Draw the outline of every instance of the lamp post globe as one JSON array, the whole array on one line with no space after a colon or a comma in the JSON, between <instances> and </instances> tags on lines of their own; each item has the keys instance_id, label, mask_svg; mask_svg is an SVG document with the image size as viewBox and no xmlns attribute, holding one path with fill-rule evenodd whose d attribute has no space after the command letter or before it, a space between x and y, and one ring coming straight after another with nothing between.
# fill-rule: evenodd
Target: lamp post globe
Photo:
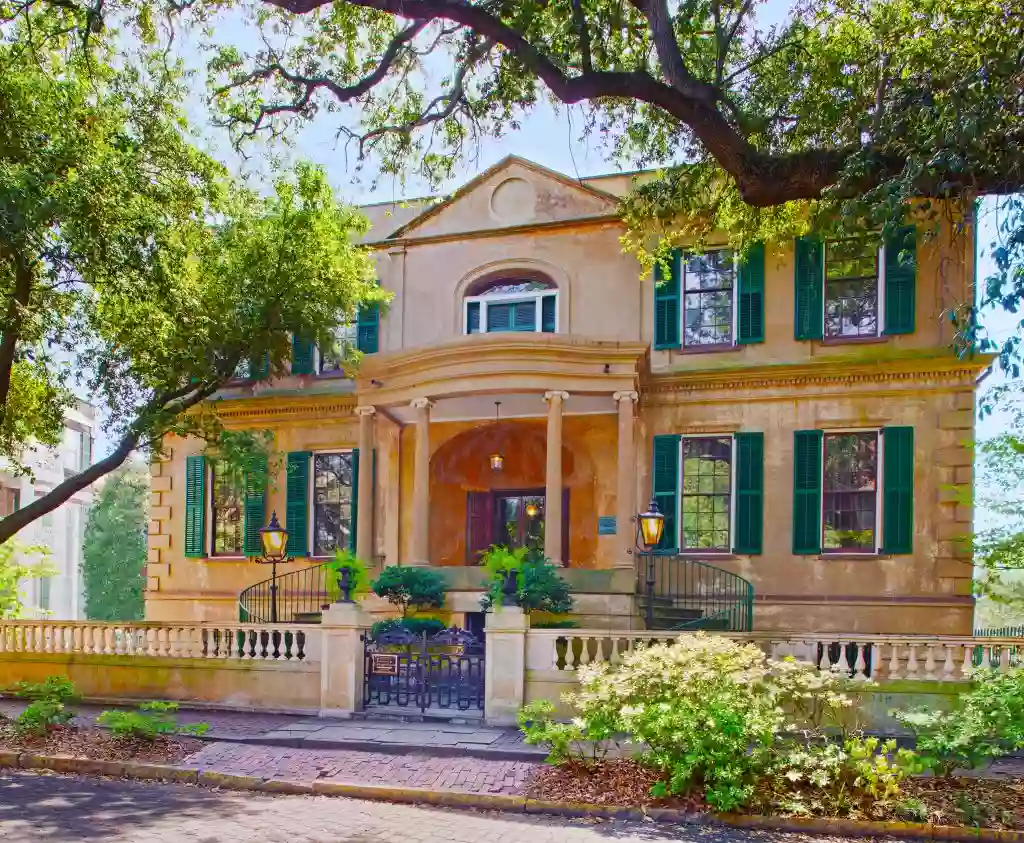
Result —
<instances>
[{"instance_id":1,"label":"lamp post globe","mask_svg":"<svg viewBox=\"0 0 1024 843\"><path fill-rule=\"evenodd\" d=\"M649 504L647 511L639 514L638 519L641 537L644 546L648 548L656 547L660 543L664 529L665 515L660 512L656 501L652 499Z\"/></svg>"},{"instance_id":2,"label":"lamp post globe","mask_svg":"<svg viewBox=\"0 0 1024 843\"><path fill-rule=\"evenodd\" d=\"M271 561L279 561L284 558L287 542L288 534L287 530L281 527L274 510L268 525L259 530L264 556Z\"/></svg>"}]
</instances>

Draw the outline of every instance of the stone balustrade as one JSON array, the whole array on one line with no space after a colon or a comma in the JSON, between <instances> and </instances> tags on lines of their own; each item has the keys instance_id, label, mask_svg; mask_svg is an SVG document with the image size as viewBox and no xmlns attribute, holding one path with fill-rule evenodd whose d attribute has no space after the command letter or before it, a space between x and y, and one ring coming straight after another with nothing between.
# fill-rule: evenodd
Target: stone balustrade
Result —
<instances>
[{"instance_id":1,"label":"stone balustrade","mask_svg":"<svg viewBox=\"0 0 1024 843\"><path fill-rule=\"evenodd\" d=\"M1005 670L1024 665L1024 640L1015 638L810 634L762 633L726 633L733 640L757 644L771 658L792 657L859 680L899 679L933 681L962 681L976 668ZM527 637L527 670L572 674L581 666L599 662L617 663L624 654L653 643L672 643L680 634L669 632L537 629L529 631Z\"/></svg>"},{"instance_id":2,"label":"stone balustrade","mask_svg":"<svg viewBox=\"0 0 1024 843\"><path fill-rule=\"evenodd\" d=\"M318 662L321 627L289 624L271 625L244 624L116 623L25 620L21 621L0 621L0 653L45 654L76 654L86 656L117 656L238 661Z\"/></svg>"}]
</instances>

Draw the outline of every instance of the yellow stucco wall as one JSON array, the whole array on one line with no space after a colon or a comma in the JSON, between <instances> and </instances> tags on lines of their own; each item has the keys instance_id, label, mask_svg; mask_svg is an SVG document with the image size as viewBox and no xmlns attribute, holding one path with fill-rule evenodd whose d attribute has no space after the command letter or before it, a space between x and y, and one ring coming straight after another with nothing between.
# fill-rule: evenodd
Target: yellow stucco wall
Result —
<instances>
[{"instance_id":1,"label":"yellow stucco wall","mask_svg":"<svg viewBox=\"0 0 1024 843\"><path fill-rule=\"evenodd\" d=\"M374 245L381 283L396 296L382 322L380 353L367 358L358 380L296 376L230 390L221 406L227 425L272 430L277 451L351 448L358 438L354 406L376 406L377 480L374 511L375 561L403 564L410 556L415 431L407 402L418 394L438 401L431 427L431 560L452 567L464 562L466 490L544 487L545 389L566 389L563 466L570 493L570 563L580 570L609 568L622 561L622 537L597 535L597 517L616 514L617 431L612 391L638 390L636 503L643 505L650 494L650 438L661 433L765 432L765 552L757 557L728 557L717 561L755 583L757 629L966 633L971 625L970 564L955 539L970 529L971 509L958 504L949 486L970 483L975 379L986 361L954 359L946 310L972 298L973 261L968 234L919 241L916 328L913 334L852 343L807 342L794 340L793 246L769 249L766 262L766 341L713 354L653 350L653 284L621 250L610 192L622 193L621 180L595 180L593 191L516 160L468 185L449 204L398 231L395 239ZM843 429L911 424L916 432L915 539L913 556L846 559L793 556L791 552L793 430L808 428ZM154 465L147 616L153 619L227 620L237 618L237 592L268 574L245 560L192 560L183 558L184 461L199 445L175 440L168 461ZM474 280L517 271L546 274L558 287L560 334L463 336L461 297ZM494 397L522 396L528 416L493 426ZM507 450L502 476L488 475L485 456L495 435ZM268 506L284 512L282 466ZM443 407L457 392L460 410L446 421Z\"/></svg>"}]
</instances>

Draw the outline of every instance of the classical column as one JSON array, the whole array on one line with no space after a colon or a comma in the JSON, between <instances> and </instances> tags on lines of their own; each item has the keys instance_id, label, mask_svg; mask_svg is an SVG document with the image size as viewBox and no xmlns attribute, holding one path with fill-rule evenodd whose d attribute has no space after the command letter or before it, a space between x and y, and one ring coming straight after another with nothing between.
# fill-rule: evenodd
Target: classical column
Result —
<instances>
[{"instance_id":1,"label":"classical column","mask_svg":"<svg viewBox=\"0 0 1024 843\"><path fill-rule=\"evenodd\" d=\"M356 527L356 555L369 565L373 566L373 526L374 504L373 496L374 436L375 408L371 406L356 407L355 413L359 416L359 436L358 443L361 462L356 492L358 504L358 511Z\"/></svg>"},{"instance_id":2,"label":"classical column","mask_svg":"<svg viewBox=\"0 0 1024 843\"><path fill-rule=\"evenodd\" d=\"M416 433L414 467L412 528L411 565L429 565L429 470L430 452L429 437L430 409L433 403L427 398L417 398L410 403L416 414Z\"/></svg>"},{"instance_id":3,"label":"classical column","mask_svg":"<svg viewBox=\"0 0 1024 843\"><path fill-rule=\"evenodd\" d=\"M550 391L545 393L544 398L548 403L547 442L545 505L545 530L544 553L555 565L563 565L562 551L563 491L562 468L562 411L563 403L569 396L568 392L560 391Z\"/></svg>"},{"instance_id":4,"label":"classical column","mask_svg":"<svg viewBox=\"0 0 1024 843\"><path fill-rule=\"evenodd\" d=\"M634 534L632 518L637 512L635 498L636 475L636 462L634 432L634 405L638 397L636 391L621 391L613 394L618 410L618 447L616 533L619 545L619 550L615 561L616 567L633 567L633 558L629 551L634 545L633 538Z\"/></svg>"}]
</instances>

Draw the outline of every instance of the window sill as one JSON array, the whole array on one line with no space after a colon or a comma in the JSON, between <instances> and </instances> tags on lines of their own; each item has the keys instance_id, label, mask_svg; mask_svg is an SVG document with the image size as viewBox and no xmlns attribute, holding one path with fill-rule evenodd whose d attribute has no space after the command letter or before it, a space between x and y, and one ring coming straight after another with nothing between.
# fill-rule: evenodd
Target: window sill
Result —
<instances>
[{"instance_id":1,"label":"window sill","mask_svg":"<svg viewBox=\"0 0 1024 843\"><path fill-rule=\"evenodd\" d=\"M213 554L203 557L206 562L219 562L223 561L230 562L236 562L247 561L251 558L244 555L232 555L224 554L212 555Z\"/></svg>"},{"instance_id":2,"label":"window sill","mask_svg":"<svg viewBox=\"0 0 1024 843\"><path fill-rule=\"evenodd\" d=\"M728 551L722 551L718 552L710 551L688 551L682 550L677 553L678 557L700 561L707 560L727 561L740 559L742 555Z\"/></svg>"},{"instance_id":3,"label":"window sill","mask_svg":"<svg viewBox=\"0 0 1024 843\"><path fill-rule=\"evenodd\" d=\"M820 340L821 344L827 346L855 345L876 344L883 344L889 341L888 335L880 335L878 336L852 337L827 337Z\"/></svg>"},{"instance_id":4,"label":"window sill","mask_svg":"<svg viewBox=\"0 0 1024 843\"><path fill-rule=\"evenodd\" d=\"M745 346L740 344L731 344L729 345L684 346L674 349L683 355L696 355L722 353L739 352L743 350Z\"/></svg>"},{"instance_id":5,"label":"window sill","mask_svg":"<svg viewBox=\"0 0 1024 843\"><path fill-rule=\"evenodd\" d=\"M873 561L891 558L891 555L883 552L837 552L835 553L824 553L818 554L816 558L821 561Z\"/></svg>"}]
</instances>

